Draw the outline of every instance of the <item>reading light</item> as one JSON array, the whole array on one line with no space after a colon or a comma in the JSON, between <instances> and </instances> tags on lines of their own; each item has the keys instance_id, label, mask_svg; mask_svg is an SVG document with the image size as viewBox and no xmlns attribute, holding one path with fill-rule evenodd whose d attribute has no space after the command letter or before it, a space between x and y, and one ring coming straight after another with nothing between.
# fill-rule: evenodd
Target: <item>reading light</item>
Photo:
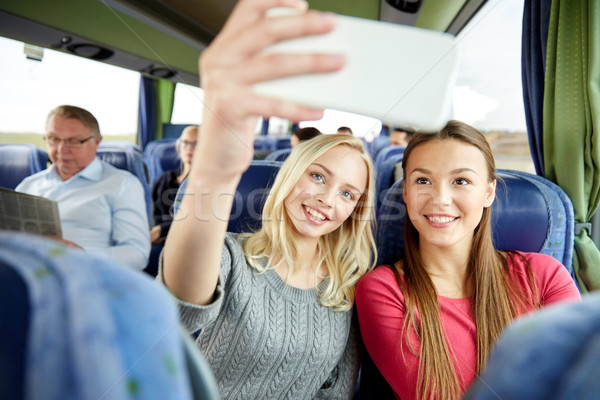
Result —
<instances>
[{"instance_id":1,"label":"reading light","mask_svg":"<svg viewBox=\"0 0 600 400\"><path fill-rule=\"evenodd\" d=\"M172 70L166 67L153 67L148 69L148 73L156 77L163 78L167 79L172 77L175 76L175 71Z\"/></svg>"},{"instance_id":2,"label":"reading light","mask_svg":"<svg viewBox=\"0 0 600 400\"><path fill-rule=\"evenodd\" d=\"M114 51L108 49L94 44L82 43L67 46L67 50L79 56L95 60L103 60L111 57L114 53Z\"/></svg>"}]
</instances>

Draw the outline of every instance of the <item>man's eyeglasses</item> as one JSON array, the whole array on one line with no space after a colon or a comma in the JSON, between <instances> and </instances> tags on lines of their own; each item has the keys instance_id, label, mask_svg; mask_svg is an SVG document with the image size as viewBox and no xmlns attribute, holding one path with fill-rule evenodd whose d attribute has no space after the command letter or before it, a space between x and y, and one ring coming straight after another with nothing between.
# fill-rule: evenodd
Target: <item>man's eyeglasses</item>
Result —
<instances>
[{"instance_id":1,"label":"man's eyeglasses","mask_svg":"<svg viewBox=\"0 0 600 400\"><path fill-rule=\"evenodd\" d=\"M55 137L49 136L44 136L44 139L49 147L58 147L61 142L68 148L81 148L85 142L89 141L91 139L95 137L93 135L85 139L77 139L73 138L65 139L60 139Z\"/></svg>"},{"instance_id":2,"label":"man's eyeglasses","mask_svg":"<svg viewBox=\"0 0 600 400\"><path fill-rule=\"evenodd\" d=\"M197 142L196 141L192 141L180 140L178 138L177 143L177 144L182 146L183 147L188 146L195 147Z\"/></svg>"}]
</instances>

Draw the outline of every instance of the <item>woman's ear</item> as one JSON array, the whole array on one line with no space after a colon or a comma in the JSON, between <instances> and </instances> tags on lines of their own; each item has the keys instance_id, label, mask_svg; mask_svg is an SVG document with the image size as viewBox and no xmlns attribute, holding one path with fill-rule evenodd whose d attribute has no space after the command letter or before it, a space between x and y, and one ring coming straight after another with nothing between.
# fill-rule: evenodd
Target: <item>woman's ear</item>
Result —
<instances>
[{"instance_id":1,"label":"woman's ear","mask_svg":"<svg viewBox=\"0 0 600 400\"><path fill-rule=\"evenodd\" d=\"M490 207L493 203L495 199L495 193L497 180L495 178L493 181L489 183L487 189L484 203L484 207L486 208Z\"/></svg>"}]
</instances>

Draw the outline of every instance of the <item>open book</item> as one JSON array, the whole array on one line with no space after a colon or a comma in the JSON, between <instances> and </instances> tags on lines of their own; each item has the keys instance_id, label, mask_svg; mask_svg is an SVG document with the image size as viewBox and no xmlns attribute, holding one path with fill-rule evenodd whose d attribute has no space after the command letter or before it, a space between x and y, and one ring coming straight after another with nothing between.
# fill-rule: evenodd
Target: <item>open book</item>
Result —
<instances>
[{"instance_id":1,"label":"open book","mask_svg":"<svg viewBox=\"0 0 600 400\"><path fill-rule=\"evenodd\" d=\"M57 202L41 197L21 193L5 188L0 188L0 229L18 231L47 236L55 236L61 238L62 234Z\"/></svg>"}]
</instances>

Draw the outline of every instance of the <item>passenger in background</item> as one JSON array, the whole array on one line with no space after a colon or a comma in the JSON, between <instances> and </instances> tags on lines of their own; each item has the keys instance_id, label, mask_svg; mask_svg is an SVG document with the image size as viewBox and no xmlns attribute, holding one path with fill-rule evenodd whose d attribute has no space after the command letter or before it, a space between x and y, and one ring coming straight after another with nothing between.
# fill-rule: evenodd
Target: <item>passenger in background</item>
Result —
<instances>
[{"instance_id":1,"label":"passenger in background","mask_svg":"<svg viewBox=\"0 0 600 400\"><path fill-rule=\"evenodd\" d=\"M358 284L356 298L361 332L367 349L377 367L399 398L405 400L434 398L438 400L458 399L483 369L494 344L507 325L517 316L556 302L581 300L581 296L567 269L552 257L540 254L496 250L493 246L490 218L497 180L493 155L485 137L475 129L459 121L451 121L438 133L415 133L404 153L403 163L404 177L403 196L409 218L405 221L405 257L392 266L380 266L365 276Z\"/></svg>"},{"instance_id":2,"label":"passenger in background","mask_svg":"<svg viewBox=\"0 0 600 400\"><path fill-rule=\"evenodd\" d=\"M353 131L349 127L345 126L342 126L338 128L337 131L338 134L346 134L353 135Z\"/></svg>"},{"instance_id":3,"label":"passenger in background","mask_svg":"<svg viewBox=\"0 0 600 400\"><path fill-rule=\"evenodd\" d=\"M392 145L406 147L410 139L414 133L414 129L406 128L396 127L390 135L390 140L389 144ZM403 172L402 163L398 161L394 168L394 180L397 181L403 177Z\"/></svg>"},{"instance_id":4,"label":"passenger in background","mask_svg":"<svg viewBox=\"0 0 600 400\"><path fill-rule=\"evenodd\" d=\"M301 142L307 140L311 139L322 134L317 128L313 127L304 127L306 128L301 128L294 131L290 139L291 147L294 147Z\"/></svg>"},{"instance_id":5,"label":"passenger in background","mask_svg":"<svg viewBox=\"0 0 600 400\"><path fill-rule=\"evenodd\" d=\"M256 82L303 74L334 72L344 65L343 56L327 54L264 54L265 46L282 40L327 33L334 28L334 15L306 10L307 3L295 0L240 0L221 31L201 56L200 66L205 96L202 127L185 194L165 244L160 278L179 300L181 320L191 333L201 330L196 342L212 367L223 399L352 399L359 367L358 332L353 321L354 286L372 264L375 249L371 226L373 221L374 175L369 156L359 139L346 135L320 135L297 146L283 165L275 180L262 212L262 227L257 233L241 235L227 234L226 229L237 185L252 160L254 129L260 116L275 116L295 121L321 119L324 112L253 94L252 87ZM293 15L266 17L266 10L273 7L291 7L300 11Z\"/></svg>"},{"instance_id":6,"label":"passenger in background","mask_svg":"<svg viewBox=\"0 0 600 400\"><path fill-rule=\"evenodd\" d=\"M390 145L393 145L405 147L407 146L410 139L414 133L414 129L406 128L396 127L390 135Z\"/></svg>"},{"instance_id":7,"label":"passenger in background","mask_svg":"<svg viewBox=\"0 0 600 400\"><path fill-rule=\"evenodd\" d=\"M176 148L177 154L181 161L181 166L179 170L175 170L167 171L160 176L154 185L152 193L154 226L150 229L150 236L152 244L163 244L173 220L172 208L176 195L178 189L181 183L187 176L190 170L195 147L197 142L198 126L194 125L185 128L176 142Z\"/></svg>"},{"instance_id":8,"label":"passenger in background","mask_svg":"<svg viewBox=\"0 0 600 400\"><path fill-rule=\"evenodd\" d=\"M153 206L153 221L155 225L150 230L150 238L152 245L147 266L143 271L154 277L158 274L158 263L165 239L167 235L173 220L173 213L172 209L178 189L183 181L189 173L194 152L197 141L198 130L198 126L193 125L185 128L176 142L176 148L177 154L181 161L181 165L179 169L164 172L157 180L154 185L152 192Z\"/></svg>"},{"instance_id":9,"label":"passenger in background","mask_svg":"<svg viewBox=\"0 0 600 400\"><path fill-rule=\"evenodd\" d=\"M150 249L150 242L146 204L143 187L138 179L130 173L116 168L96 158L97 148L102 138L97 120L89 111L74 106L64 105L56 108L50 112L47 119L45 140L48 148L49 157L53 164L45 170L28 177L16 187L16 191L44 197L57 202L61 221L64 243L81 248L90 253L108 256L122 265L141 270L146 266Z\"/></svg>"}]
</instances>

